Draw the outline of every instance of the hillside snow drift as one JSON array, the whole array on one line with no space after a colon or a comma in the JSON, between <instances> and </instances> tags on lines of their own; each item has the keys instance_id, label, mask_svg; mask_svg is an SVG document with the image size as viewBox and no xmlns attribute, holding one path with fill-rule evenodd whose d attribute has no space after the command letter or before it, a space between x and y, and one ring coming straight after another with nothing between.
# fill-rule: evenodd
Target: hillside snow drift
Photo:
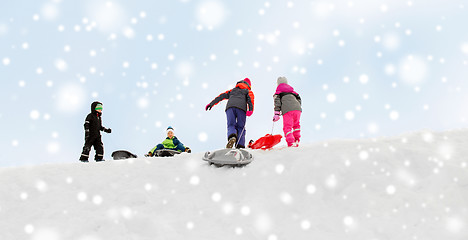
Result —
<instances>
[{"instance_id":1,"label":"hillside snow drift","mask_svg":"<svg viewBox=\"0 0 468 240\"><path fill-rule=\"evenodd\" d=\"M143 158L95 163L58 164L0 169L0 239L62 240L153 239L262 239L269 240L296 239L417 240L468 239L468 129L438 133L426 131L389 138L361 140L338 140L269 151L253 150L255 161L243 168L214 167L201 160L203 153L183 154L173 158Z\"/></svg>"}]
</instances>

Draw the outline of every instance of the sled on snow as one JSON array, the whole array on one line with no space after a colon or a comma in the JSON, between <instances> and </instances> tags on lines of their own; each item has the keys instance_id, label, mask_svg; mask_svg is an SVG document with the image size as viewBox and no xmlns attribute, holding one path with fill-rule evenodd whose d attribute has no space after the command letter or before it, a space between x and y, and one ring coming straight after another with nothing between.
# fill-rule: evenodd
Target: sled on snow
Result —
<instances>
[{"instance_id":1,"label":"sled on snow","mask_svg":"<svg viewBox=\"0 0 468 240\"><path fill-rule=\"evenodd\" d=\"M277 135L266 134L265 136L260 138L257 140L256 141L250 140L248 147L252 149L257 149L268 150L272 148L280 142L282 138L282 135L277 134Z\"/></svg>"},{"instance_id":2,"label":"sled on snow","mask_svg":"<svg viewBox=\"0 0 468 240\"><path fill-rule=\"evenodd\" d=\"M114 151L111 155L114 160L128 159L131 158L137 158L137 155L134 154L128 151L124 150L117 150L119 151Z\"/></svg>"},{"instance_id":3,"label":"sled on snow","mask_svg":"<svg viewBox=\"0 0 468 240\"><path fill-rule=\"evenodd\" d=\"M159 149L161 150L156 150L154 153L153 157L172 157L176 155L181 153L180 151L168 149Z\"/></svg>"},{"instance_id":4,"label":"sled on snow","mask_svg":"<svg viewBox=\"0 0 468 240\"><path fill-rule=\"evenodd\" d=\"M125 150L117 150L119 151L114 151L111 155L114 160L121 160L126 159L135 158L139 157L137 155ZM159 150L156 150L154 153L153 157L172 157L176 155L182 153L180 152L175 150L167 149L163 149ZM147 155L146 155L144 156L151 157Z\"/></svg>"},{"instance_id":5,"label":"sled on snow","mask_svg":"<svg viewBox=\"0 0 468 240\"><path fill-rule=\"evenodd\" d=\"M183 152L175 150L169 149L161 149L159 150L154 151L153 155L147 154L145 154L145 157L172 157ZM191 153L191 151L190 151L186 153Z\"/></svg>"},{"instance_id":6,"label":"sled on snow","mask_svg":"<svg viewBox=\"0 0 468 240\"><path fill-rule=\"evenodd\" d=\"M253 155L249 152L245 150L241 149L232 149L228 148L226 149L222 149L213 151L209 151L205 153L205 155L201 158L205 161L218 167L226 166L239 167L247 165L253 161Z\"/></svg>"}]
</instances>

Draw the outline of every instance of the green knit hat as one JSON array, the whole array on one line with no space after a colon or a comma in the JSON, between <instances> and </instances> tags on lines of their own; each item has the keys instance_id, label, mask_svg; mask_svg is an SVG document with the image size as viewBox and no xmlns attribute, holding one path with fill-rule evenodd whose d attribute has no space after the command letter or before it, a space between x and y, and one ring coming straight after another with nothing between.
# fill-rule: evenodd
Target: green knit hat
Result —
<instances>
[{"instance_id":1,"label":"green knit hat","mask_svg":"<svg viewBox=\"0 0 468 240\"><path fill-rule=\"evenodd\" d=\"M95 110L101 110L102 112L103 106L102 104L97 104L95 108Z\"/></svg>"}]
</instances>

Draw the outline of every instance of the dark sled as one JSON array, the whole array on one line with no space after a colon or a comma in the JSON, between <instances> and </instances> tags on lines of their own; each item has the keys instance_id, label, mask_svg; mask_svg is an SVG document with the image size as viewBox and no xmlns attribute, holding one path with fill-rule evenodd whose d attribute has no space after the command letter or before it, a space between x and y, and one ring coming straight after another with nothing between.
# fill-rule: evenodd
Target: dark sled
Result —
<instances>
[{"instance_id":1,"label":"dark sled","mask_svg":"<svg viewBox=\"0 0 468 240\"><path fill-rule=\"evenodd\" d=\"M206 152L202 159L218 167L226 166L239 167L247 165L253 161L253 155L249 152L245 150L241 149L234 149L226 148L228 149L223 149L212 151Z\"/></svg>"},{"instance_id":2,"label":"dark sled","mask_svg":"<svg viewBox=\"0 0 468 240\"><path fill-rule=\"evenodd\" d=\"M114 151L111 155L114 160L119 160L133 158L137 158L137 155L134 154L128 151L124 150L117 150L119 151Z\"/></svg>"},{"instance_id":3,"label":"dark sled","mask_svg":"<svg viewBox=\"0 0 468 240\"><path fill-rule=\"evenodd\" d=\"M176 155L182 153L180 152L175 150L167 149L163 149L159 150L156 150L154 153L154 157L172 157Z\"/></svg>"}]
</instances>

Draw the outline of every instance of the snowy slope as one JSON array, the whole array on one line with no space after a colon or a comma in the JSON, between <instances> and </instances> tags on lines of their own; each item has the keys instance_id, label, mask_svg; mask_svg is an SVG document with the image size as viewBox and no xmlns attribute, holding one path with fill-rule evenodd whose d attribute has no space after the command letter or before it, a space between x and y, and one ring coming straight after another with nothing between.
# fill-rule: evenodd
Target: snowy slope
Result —
<instances>
[{"instance_id":1,"label":"snowy slope","mask_svg":"<svg viewBox=\"0 0 468 240\"><path fill-rule=\"evenodd\" d=\"M140 158L135 160L85 164L76 163L0 169L0 239L56 240L61 239L92 240L117 239L265 239L269 240L292 239L357 239L361 240L406 239L468 239L468 129L441 133L419 132L396 137L371 140L340 140L304 145L296 149L283 149L266 152L253 150L256 160L244 168L216 168L201 160L202 153L184 154L172 159Z\"/></svg>"}]
</instances>

